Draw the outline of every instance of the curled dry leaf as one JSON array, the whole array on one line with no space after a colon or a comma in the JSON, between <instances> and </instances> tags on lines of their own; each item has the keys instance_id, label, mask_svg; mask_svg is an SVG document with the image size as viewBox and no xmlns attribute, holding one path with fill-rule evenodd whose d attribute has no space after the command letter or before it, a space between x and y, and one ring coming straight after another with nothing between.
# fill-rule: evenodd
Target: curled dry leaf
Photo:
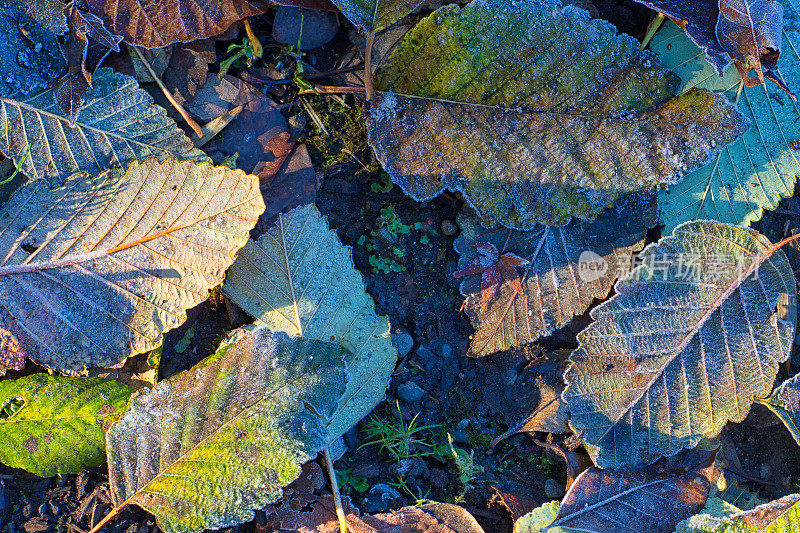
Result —
<instances>
[{"instance_id":1,"label":"curled dry leaf","mask_svg":"<svg viewBox=\"0 0 800 533\"><path fill-rule=\"evenodd\" d=\"M800 445L800 373L782 383L772 394L768 399L759 401L767 406L785 425L796 442Z\"/></svg>"},{"instance_id":2,"label":"curled dry leaf","mask_svg":"<svg viewBox=\"0 0 800 533\"><path fill-rule=\"evenodd\" d=\"M56 377L45 374L35 374L18 379L0 381L0 413L11 410L11 416L0 417L0 461L9 466L24 469L42 477L49 477L59 473L78 473L87 467L102 465L105 461L105 431L120 417L126 406L133 389L114 380L95 378Z\"/></svg>"},{"instance_id":3,"label":"curled dry leaf","mask_svg":"<svg viewBox=\"0 0 800 533\"><path fill-rule=\"evenodd\" d=\"M762 217L763 211L776 208L781 199L792 195L800 168L797 152L792 146L800 137L800 111L795 103L774 84L741 88L738 72L731 68L721 78L703 58L699 49L674 23L668 22L654 37L649 47L659 56L663 65L673 70L681 78L680 93L701 87L725 95L729 100L738 102L738 109L753 125L742 137L722 150L711 163L686 175L682 181L659 193L659 206L667 234L682 222L704 218L745 226ZM787 27L784 33L790 51L781 58L781 70L790 88L798 90L800 78L800 58L795 50L800 49L800 11L788 3L786 9Z\"/></svg>"},{"instance_id":4,"label":"curled dry leaf","mask_svg":"<svg viewBox=\"0 0 800 533\"><path fill-rule=\"evenodd\" d=\"M397 358L397 350L392 346L388 320L376 315L373 300L366 292L362 277L354 267L350 249L344 246L314 205L306 205L279 216L276 225L256 241L249 241L230 270L223 286L223 293L259 321L279 331L312 339L337 342L349 352L347 360L351 378L336 413L327 425L332 438L341 436L369 412L382 400Z\"/></svg>"},{"instance_id":5,"label":"curled dry leaf","mask_svg":"<svg viewBox=\"0 0 800 533\"><path fill-rule=\"evenodd\" d=\"M529 231L519 231L498 227L484 229L475 215L461 214L458 220L462 232L453 244L460 256L458 276L466 276L459 288L465 297L464 308L475 329L468 352L472 356L483 356L534 341L568 324L573 317L586 311L595 300L607 296L617 278L630 270L632 254L642 248L648 227L656 224L654 193L632 194L623 199L593 222L574 220L565 226L553 227L540 225Z\"/></svg>"},{"instance_id":6,"label":"curled dry leaf","mask_svg":"<svg viewBox=\"0 0 800 533\"><path fill-rule=\"evenodd\" d=\"M798 531L800 527L800 494L791 494L747 511L741 511L734 506L720 500L709 500L702 513L689 518L679 524L675 533L777 533Z\"/></svg>"},{"instance_id":7,"label":"curled dry leaf","mask_svg":"<svg viewBox=\"0 0 800 533\"><path fill-rule=\"evenodd\" d=\"M123 37L126 43L145 48L160 48L176 43L183 43L208 38L222 33L235 23L248 17L266 12L270 5L268 1L256 0L181 0L173 2L165 2L158 0L77 0L82 10L98 16L112 33Z\"/></svg>"},{"instance_id":8,"label":"curled dry leaf","mask_svg":"<svg viewBox=\"0 0 800 533\"><path fill-rule=\"evenodd\" d=\"M161 163L153 158L140 162L134 161L125 172L110 169L88 180L85 174L73 174L62 187L52 188L43 180L28 184L17 191L0 212L0 327L12 333L27 356L44 366L66 372L80 372L87 366L109 366L121 364L128 356L153 349L161 343L161 334L186 320L186 310L207 299L209 290L220 283L264 208L256 177L213 165L169 159Z\"/></svg>"},{"instance_id":9,"label":"curled dry leaf","mask_svg":"<svg viewBox=\"0 0 800 533\"><path fill-rule=\"evenodd\" d=\"M536 510L517 521L515 528L516 533L584 531L595 533L673 533L677 524L701 510L705 504L716 473L714 469L714 452L692 452L678 465L652 465L643 469L601 469L592 467L582 473L574 482L559 505L550 504Z\"/></svg>"},{"instance_id":10,"label":"curled dry leaf","mask_svg":"<svg viewBox=\"0 0 800 533\"><path fill-rule=\"evenodd\" d=\"M17 100L0 97L0 152L21 166L21 171L32 180L45 178L58 185L75 172L99 173L112 166L126 166L135 159L143 159L153 156L163 159L169 157L209 160L202 152L193 148L192 143L160 106L154 105L152 97L138 86L134 79L115 73L108 69L99 69L93 79L93 88L84 107L79 111L74 127L59 111L52 91L48 90L24 100ZM31 153L23 158L29 145Z\"/></svg>"},{"instance_id":11,"label":"curled dry leaf","mask_svg":"<svg viewBox=\"0 0 800 533\"><path fill-rule=\"evenodd\" d=\"M112 515L128 504L136 504L154 514L161 529L169 533L186 533L231 526L253 519L253 511L282 497L282 488L300 475L300 465L314 457L328 442L325 421L332 415L347 380L342 348L335 344L275 333L265 326L250 330L238 330L212 355L191 369L159 383L151 390L134 397L130 409L108 432L109 481L115 505Z\"/></svg>"},{"instance_id":12,"label":"curled dry leaf","mask_svg":"<svg viewBox=\"0 0 800 533\"><path fill-rule=\"evenodd\" d=\"M716 436L728 420L742 422L755 398L762 398L770 393L780 362L786 361L793 342L797 314L795 278L785 254L765 237L752 230L710 221L698 221L679 225L671 235L648 247L640 254L642 264L615 285L616 295L590 312L594 322L578 335L579 346L571 355L572 364L565 374L566 387L563 396L571 415L571 425L582 434L588 449L597 454L596 463L602 466L641 465L697 445L702 438Z\"/></svg>"},{"instance_id":13,"label":"curled dry leaf","mask_svg":"<svg viewBox=\"0 0 800 533\"><path fill-rule=\"evenodd\" d=\"M624 194L681 180L683 174L696 168L745 131L748 123L722 96L699 90L675 96L677 78L659 65L653 54L638 51L639 43L602 20L590 20L587 12L570 7L557 7L545 0L478 0L463 8L448 4L420 22L403 39L375 75L374 88L380 92L368 108L368 136L379 160L395 182L415 200L427 200L446 190L461 191L488 226L499 225L527 230L539 223L564 226L573 217L592 220Z\"/></svg>"}]
</instances>

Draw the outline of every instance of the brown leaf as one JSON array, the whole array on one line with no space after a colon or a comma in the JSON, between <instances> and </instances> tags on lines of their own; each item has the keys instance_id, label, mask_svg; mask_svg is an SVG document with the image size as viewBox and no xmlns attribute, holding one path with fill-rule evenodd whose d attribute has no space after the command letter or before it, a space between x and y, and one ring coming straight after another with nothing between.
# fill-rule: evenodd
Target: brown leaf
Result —
<instances>
[{"instance_id":1,"label":"brown leaf","mask_svg":"<svg viewBox=\"0 0 800 533\"><path fill-rule=\"evenodd\" d=\"M567 472L566 487L568 490L577 477L579 475L593 464L589 456L583 453L575 452L567 450L553 443L534 440L536 444L553 452L560 456L565 462Z\"/></svg>"},{"instance_id":2,"label":"brown leaf","mask_svg":"<svg viewBox=\"0 0 800 533\"><path fill-rule=\"evenodd\" d=\"M214 41L210 40L205 40L174 47L167 69L162 77L162 81L178 102L183 103L193 98L198 90L205 84L208 78L209 64L214 63L217 58Z\"/></svg>"},{"instance_id":3,"label":"brown leaf","mask_svg":"<svg viewBox=\"0 0 800 533\"><path fill-rule=\"evenodd\" d=\"M179 0L172 2L165 2L158 0L84 0L86 9L101 18L112 33L122 36L127 43L146 48L159 48L176 43L205 39L222 33L233 24L248 17L266 12L271 3L263 0Z\"/></svg>"},{"instance_id":4,"label":"brown leaf","mask_svg":"<svg viewBox=\"0 0 800 533\"><path fill-rule=\"evenodd\" d=\"M525 496L508 492L504 492L496 487L492 486L496 496L502 505L507 509L511 516L512 522L516 523L518 519L535 509L539 505L535 501Z\"/></svg>"},{"instance_id":5,"label":"brown leaf","mask_svg":"<svg viewBox=\"0 0 800 533\"><path fill-rule=\"evenodd\" d=\"M564 497L552 526L570 527L600 533L672 533L679 522L699 512L705 504L715 475L714 464L715 452L694 450L682 456L684 463L672 465L658 463L641 469L602 469L591 467L579 476Z\"/></svg>"},{"instance_id":6,"label":"brown leaf","mask_svg":"<svg viewBox=\"0 0 800 533\"><path fill-rule=\"evenodd\" d=\"M317 189L321 186L305 145L296 145L292 148L292 143L287 142L288 135L280 134L267 142L266 148L272 151L276 158L273 162L258 162L252 173L259 176L266 208L257 225L257 229L264 231L275 224L278 215L300 206L315 202ZM277 171L273 172L275 165L281 163ZM287 148L291 149L289 153L283 152Z\"/></svg>"},{"instance_id":7,"label":"brown leaf","mask_svg":"<svg viewBox=\"0 0 800 533\"><path fill-rule=\"evenodd\" d=\"M373 516L367 515L363 517L363 521L382 533L485 533L482 528L471 514L461 507L456 505L440 503L429 503L417 507L411 506Z\"/></svg>"}]
</instances>

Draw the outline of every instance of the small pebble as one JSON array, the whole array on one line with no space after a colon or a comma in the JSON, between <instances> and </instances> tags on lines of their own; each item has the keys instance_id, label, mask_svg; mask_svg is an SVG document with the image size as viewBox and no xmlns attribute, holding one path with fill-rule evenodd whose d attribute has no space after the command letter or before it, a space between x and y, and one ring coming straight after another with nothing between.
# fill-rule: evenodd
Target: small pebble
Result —
<instances>
[{"instance_id":1,"label":"small pebble","mask_svg":"<svg viewBox=\"0 0 800 533\"><path fill-rule=\"evenodd\" d=\"M410 352L414 345L414 341L411 335L404 331L401 330L396 333L391 335L392 343L397 350L399 357L405 357Z\"/></svg>"},{"instance_id":2,"label":"small pebble","mask_svg":"<svg viewBox=\"0 0 800 533\"><path fill-rule=\"evenodd\" d=\"M420 401L425 394L425 390L421 388L418 384L412 381L409 381L398 386L397 393L398 398L403 401L409 403L414 404Z\"/></svg>"},{"instance_id":3,"label":"small pebble","mask_svg":"<svg viewBox=\"0 0 800 533\"><path fill-rule=\"evenodd\" d=\"M464 418L457 424L456 429L459 430L464 430L470 425L470 421L468 418Z\"/></svg>"},{"instance_id":4,"label":"small pebble","mask_svg":"<svg viewBox=\"0 0 800 533\"><path fill-rule=\"evenodd\" d=\"M456 234L458 230L458 228L454 222L450 220L446 219L441 222L441 230L444 235L448 236L452 236Z\"/></svg>"},{"instance_id":5,"label":"small pebble","mask_svg":"<svg viewBox=\"0 0 800 533\"><path fill-rule=\"evenodd\" d=\"M545 492L547 497L553 499L557 499L562 497L564 493L563 488L554 478L548 478L545 483Z\"/></svg>"},{"instance_id":6,"label":"small pebble","mask_svg":"<svg viewBox=\"0 0 800 533\"><path fill-rule=\"evenodd\" d=\"M447 344L443 344L440 349L442 357L445 359L449 358L452 354L453 351L451 346Z\"/></svg>"}]
</instances>

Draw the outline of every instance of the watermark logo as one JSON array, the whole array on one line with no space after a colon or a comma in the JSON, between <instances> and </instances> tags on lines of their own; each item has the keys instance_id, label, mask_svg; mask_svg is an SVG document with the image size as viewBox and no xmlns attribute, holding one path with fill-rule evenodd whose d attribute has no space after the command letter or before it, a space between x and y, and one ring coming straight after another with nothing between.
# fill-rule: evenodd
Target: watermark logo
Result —
<instances>
[{"instance_id":1,"label":"watermark logo","mask_svg":"<svg viewBox=\"0 0 800 533\"><path fill-rule=\"evenodd\" d=\"M600 255L590 250L585 250L580 254L578 262L578 273L581 280L585 282L593 282L603 277L608 270L609 266L607 261Z\"/></svg>"}]
</instances>

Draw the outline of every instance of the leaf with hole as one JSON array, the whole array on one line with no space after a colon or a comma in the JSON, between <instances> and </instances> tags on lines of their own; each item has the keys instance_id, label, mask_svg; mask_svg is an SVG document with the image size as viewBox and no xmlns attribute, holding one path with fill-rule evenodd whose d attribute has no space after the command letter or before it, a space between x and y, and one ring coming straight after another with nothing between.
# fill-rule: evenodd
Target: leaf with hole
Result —
<instances>
[{"instance_id":1,"label":"leaf with hole","mask_svg":"<svg viewBox=\"0 0 800 533\"><path fill-rule=\"evenodd\" d=\"M168 533L187 533L236 525L253 519L254 511L281 498L283 487L300 475L301 464L311 459L329 443L324 423L332 415L345 388L347 373L343 359L344 350L336 344L289 336L262 326L251 330L238 330L226 340L216 353L189 370L162 381L149 391L134 397L130 408L107 434L110 485L115 507L106 520L128 504L135 504L154 514L161 529Z\"/></svg>"},{"instance_id":2,"label":"leaf with hole","mask_svg":"<svg viewBox=\"0 0 800 533\"><path fill-rule=\"evenodd\" d=\"M752 230L711 221L685 223L640 254L641 265L615 284L615 296L590 312L594 322L578 335L579 346L570 356L572 364L565 374L566 389L563 394L574 430L581 431L588 449L597 454L596 463L603 467L645 464L698 444L702 438L716 436L728 420L742 422L754 399L769 395L780 363L786 360L793 344L796 319L796 280L785 254L765 237Z\"/></svg>"},{"instance_id":3,"label":"leaf with hole","mask_svg":"<svg viewBox=\"0 0 800 533\"><path fill-rule=\"evenodd\" d=\"M102 465L105 461L105 432L123 413L133 389L114 380L95 378L56 377L45 374L36 374L13 380L0 381L0 461L10 467L21 468L42 477L50 477L58 473L67 474L78 473L87 467Z\"/></svg>"},{"instance_id":4,"label":"leaf with hole","mask_svg":"<svg viewBox=\"0 0 800 533\"><path fill-rule=\"evenodd\" d=\"M230 270L223 286L223 292L258 321L276 330L313 339L336 342L349 352L347 362L351 378L336 413L327 425L332 438L341 436L367 414L382 400L397 358L397 352L391 343L388 319L376 315L372 298L366 293L362 277L354 267L350 249L344 246L314 205L307 205L278 216L276 225L256 241L249 241Z\"/></svg>"},{"instance_id":5,"label":"leaf with hole","mask_svg":"<svg viewBox=\"0 0 800 533\"><path fill-rule=\"evenodd\" d=\"M475 328L468 354L482 356L534 341L568 324L572 318L585 312L595 300L607 297L616 279L630 270L632 254L642 248L648 227L656 224L654 193L637 193L624 198L593 222L574 220L565 226L552 227L540 225L529 231L512 230L500 227L484 229L475 215L461 214L458 220L461 231L453 246L460 255L458 276L465 276L459 290L466 298L463 307ZM475 262L484 260L500 264L500 258L511 255L525 262L504 268L505 275L486 275L494 266L480 270ZM484 249L494 254L481 253Z\"/></svg>"},{"instance_id":6,"label":"leaf with hole","mask_svg":"<svg viewBox=\"0 0 800 533\"><path fill-rule=\"evenodd\" d=\"M488 226L500 225L526 230L538 223L563 226L573 217L592 220L624 194L679 181L683 174L698 167L744 132L748 123L723 97L701 90L675 96L677 80L651 53L638 51L639 43L602 20L590 20L587 12L570 7L557 7L545 0L478 0L462 8L449 4L418 23L402 40L375 75L374 87L378 92L369 107L367 120L369 141L390 177L417 201L427 200L446 190L461 191Z\"/></svg>"},{"instance_id":7,"label":"leaf with hole","mask_svg":"<svg viewBox=\"0 0 800 533\"><path fill-rule=\"evenodd\" d=\"M714 452L689 453L680 464L654 465L641 469L602 469L591 467L578 476L561 501L547 504L520 518L515 525L515 533L569 533L573 532L610 533L673 533L677 524L701 510L705 504L715 475L714 464Z\"/></svg>"},{"instance_id":8,"label":"leaf with hole","mask_svg":"<svg viewBox=\"0 0 800 533\"><path fill-rule=\"evenodd\" d=\"M79 111L74 128L60 112L52 92L48 90L23 100L0 98L0 152L21 166L21 171L32 180L45 178L54 183L60 183L76 172L98 173L112 166L126 166L133 160L154 156L160 159L171 157L209 161L206 155L193 147L192 143L160 106L154 105L152 97L138 86L135 80L107 69L99 69L93 78L93 88L83 108ZM24 158L28 145L31 153Z\"/></svg>"},{"instance_id":9,"label":"leaf with hole","mask_svg":"<svg viewBox=\"0 0 800 533\"><path fill-rule=\"evenodd\" d=\"M66 372L79 372L89 366L107 367L121 364L128 356L152 350L161 343L161 333L185 322L186 310L207 299L209 290L222 282L226 272L264 208L257 177L207 163L170 159L160 162L153 158L132 163L126 171L108 170L90 179L83 173L73 174L62 187L52 188L42 179L19 189L0 212L0 327L8 330L27 357L44 366Z\"/></svg>"},{"instance_id":10,"label":"leaf with hole","mask_svg":"<svg viewBox=\"0 0 800 533\"><path fill-rule=\"evenodd\" d=\"M773 84L740 89L739 76L732 68L721 78L703 58L702 53L674 23L668 22L654 37L650 47L659 57L663 65L673 70L681 79L679 92L684 93L701 87L726 96L732 102L737 102L739 110L753 125L741 138L723 149L709 164L686 175L682 181L659 193L659 206L666 233L687 220L712 219L728 223L746 226L761 218L764 210L776 209L781 199L792 195L797 177L800 173L800 159L794 143L800 139L800 111L791 98ZM798 90L800 77L800 27L800 12L789 3L786 8L787 24L784 36L789 45L780 62L785 81L791 89Z\"/></svg>"},{"instance_id":11,"label":"leaf with hole","mask_svg":"<svg viewBox=\"0 0 800 533\"><path fill-rule=\"evenodd\" d=\"M788 533L800 530L800 494L791 494L759 506L751 510L742 511L724 501L710 499L702 513L691 517L680 523L676 529L676 533Z\"/></svg>"}]
</instances>

